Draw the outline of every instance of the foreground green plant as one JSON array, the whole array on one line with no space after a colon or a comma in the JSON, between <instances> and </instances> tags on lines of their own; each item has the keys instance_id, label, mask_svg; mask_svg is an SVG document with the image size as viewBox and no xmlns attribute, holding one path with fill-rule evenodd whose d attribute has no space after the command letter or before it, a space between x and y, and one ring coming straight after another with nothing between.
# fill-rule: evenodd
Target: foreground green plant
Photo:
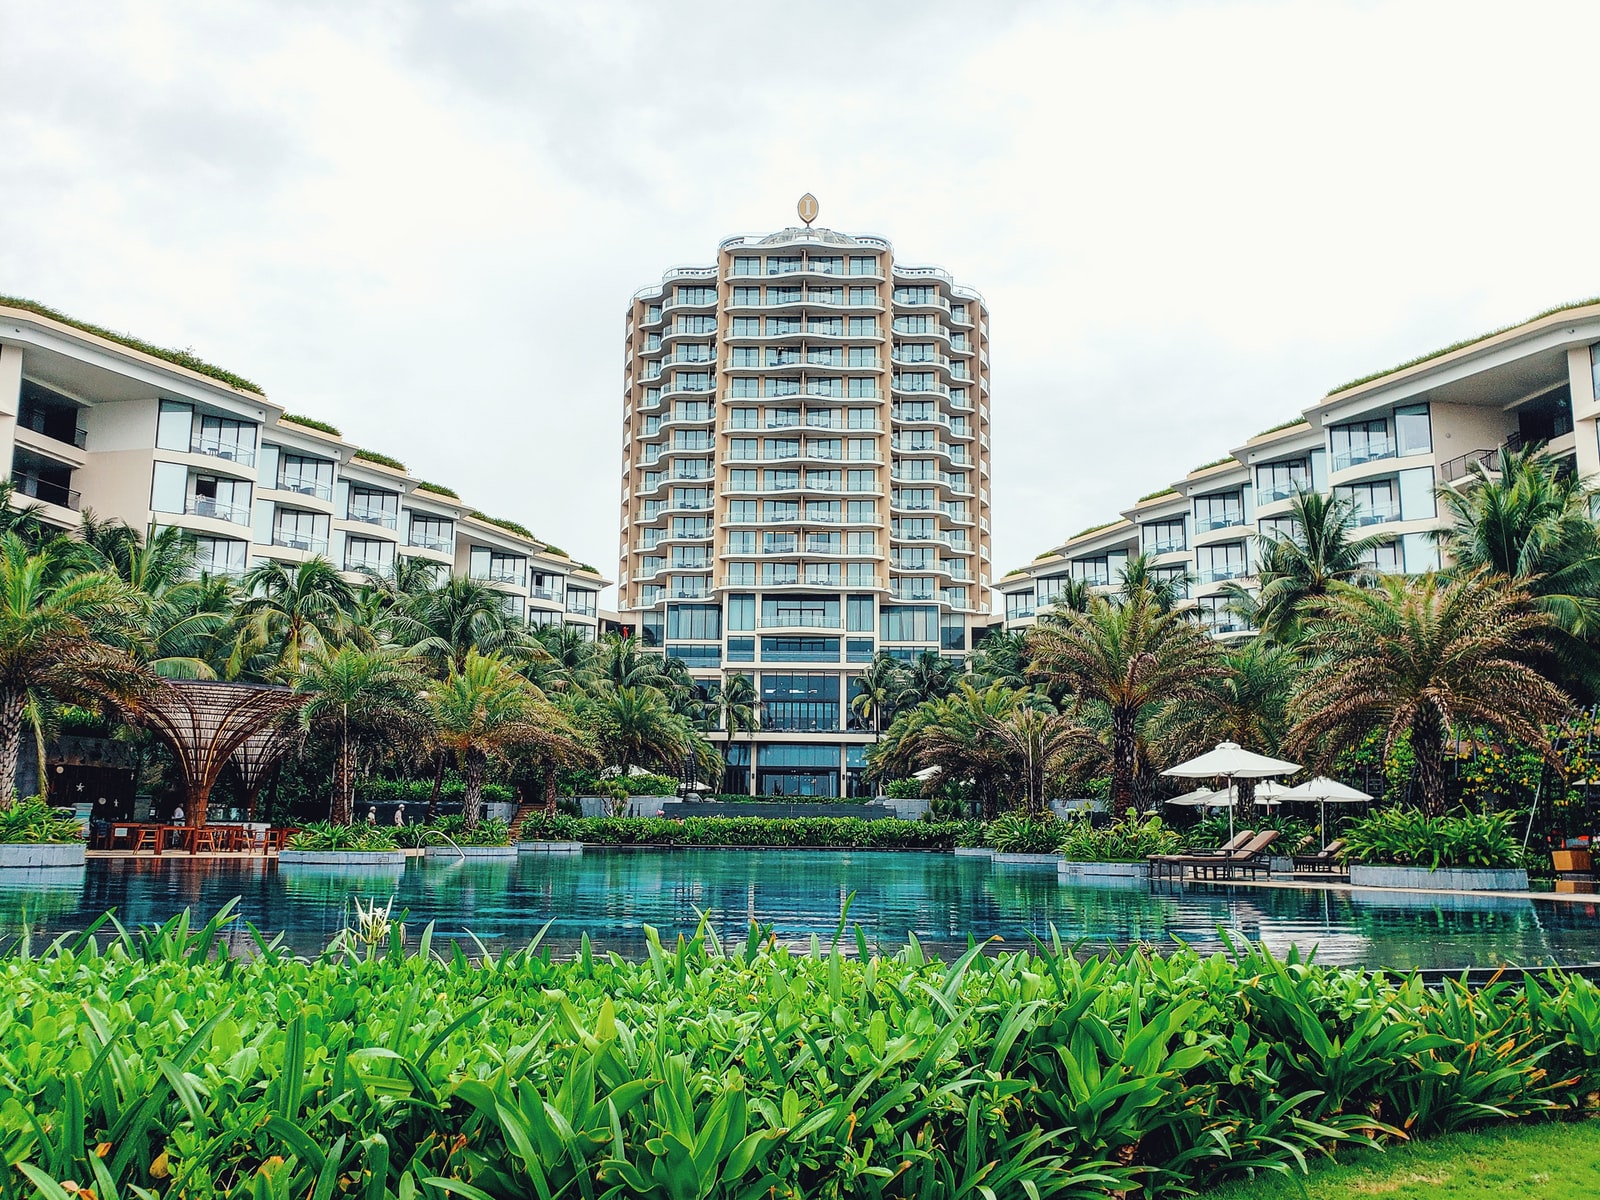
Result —
<instances>
[{"instance_id":1,"label":"foreground green plant","mask_svg":"<svg viewBox=\"0 0 1600 1200\"><path fill-rule=\"evenodd\" d=\"M394 827L364 824L342 825L327 823L315 823L304 826L289 841L288 848L292 850L323 851L381 851L398 849Z\"/></svg>"},{"instance_id":2,"label":"foreground green plant","mask_svg":"<svg viewBox=\"0 0 1600 1200\"><path fill-rule=\"evenodd\" d=\"M984 834L985 844L1000 853L1024 853L1045 854L1054 853L1065 829L1065 823L1051 814L1040 815L1017 812L1002 814L986 824Z\"/></svg>"},{"instance_id":3,"label":"foreground green plant","mask_svg":"<svg viewBox=\"0 0 1600 1200\"><path fill-rule=\"evenodd\" d=\"M1511 825L1515 814L1505 813L1451 817L1431 817L1412 809L1393 808L1382 810L1349 825L1344 833L1349 861L1376 864L1416 865L1436 869L1442 866L1493 869L1522 867L1523 853Z\"/></svg>"},{"instance_id":4,"label":"foreground green plant","mask_svg":"<svg viewBox=\"0 0 1600 1200\"><path fill-rule=\"evenodd\" d=\"M1583 979L1545 971L1478 990L1274 959L1257 949L1204 958L1185 948L1166 959L1135 951L1079 960L1060 944L989 958L977 946L950 965L928 960L915 942L891 958L873 957L859 931L851 958L838 945L799 956L754 928L742 945L722 947L707 930L667 948L648 930L649 959L633 964L583 948L575 961L556 965L534 948L470 963L458 949L435 955L428 930L407 954L401 928L375 907L319 958L302 962L262 937L249 959L230 958L220 916L196 931L185 913L157 929L118 933L103 950L86 938L0 963L0 1197L68 1197L67 1181L100 1197L471 1197L1102 1197L1125 1189L1169 1197L1245 1172L1288 1169L1342 1141L1431 1132L1582 1107L1600 1082L1600 989Z\"/></svg>"},{"instance_id":5,"label":"foreground green plant","mask_svg":"<svg viewBox=\"0 0 1600 1200\"><path fill-rule=\"evenodd\" d=\"M1124 820L1096 830L1086 818L1066 822L1067 831L1057 848L1066 860L1081 862L1144 862L1148 855L1176 853L1181 847L1183 839L1179 832L1165 825L1158 816L1152 815L1142 819L1132 814Z\"/></svg>"},{"instance_id":6,"label":"foreground green plant","mask_svg":"<svg viewBox=\"0 0 1600 1200\"><path fill-rule=\"evenodd\" d=\"M20 800L9 808L0 809L0 843L63 844L81 841L83 836L82 823L49 805L37 795Z\"/></svg>"},{"instance_id":7,"label":"foreground green plant","mask_svg":"<svg viewBox=\"0 0 1600 1200\"><path fill-rule=\"evenodd\" d=\"M770 818L762 817L689 817L684 819L615 817L577 818L539 813L529 817L522 827L522 840L578 841L603 845L716 846L950 850L963 827L959 823L830 817Z\"/></svg>"}]
</instances>

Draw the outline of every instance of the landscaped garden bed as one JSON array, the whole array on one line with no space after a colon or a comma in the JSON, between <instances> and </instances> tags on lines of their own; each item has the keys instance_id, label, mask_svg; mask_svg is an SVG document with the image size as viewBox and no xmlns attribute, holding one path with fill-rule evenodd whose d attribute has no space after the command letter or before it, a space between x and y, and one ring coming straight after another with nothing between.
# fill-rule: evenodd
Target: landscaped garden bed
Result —
<instances>
[{"instance_id":1,"label":"landscaped garden bed","mask_svg":"<svg viewBox=\"0 0 1600 1200\"><path fill-rule=\"evenodd\" d=\"M357 870L388 866L403 866L407 852L396 841L394 828L362 824L347 825L315 824L304 827L292 837L278 859L280 867L309 866L343 868Z\"/></svg>"},{"instance_id":2,"label":"landscaped garden bed","mask_svg":"<svg viewBox=\"0 0 1600 1200\"><path fill-rule=\"evenodd\" d=\"M218 923L191 932L187 917L95 947L90 940L0 962L0 1008L6 1011L0 1133L15 1195L296 1196L428 1197L615 1196L1100 1196L1127 1191L1170 1196L1262 1170L1292 1170L1343 1142L1422 1137L1472 1124L1587 1112L1600 1085L1600 988L1582 979L1547 971L1482 987L1277 961L1254 949L1204 958L1185 948L1162 960L1136 951L1080 960L1063 948L930 962L916 945L887 958L841 930L852 951L798 956L757 930L733 946L697 936L632 963L588 952L559 965L531 950L477 962L434 954L379 916L311 962L264 943L247 959L230 959Z\"/></svg>"},{"instance_id":3,"label":"landscaped garden bed","mask_svg":"<svg viewBox=\"0 0 1600 1200\"><path fill-rule=\"evenodd\" d=\"M0 869L62 867L82 866L85 861L85 844L81 822L48 805L41 797L35 796L20 800L0 813Z\"/></svg>"},{"instance_id":4,"label":"landscaped garden bed","mask_svg":"<svg viewBox=\"0 0 1600 1200\"><path fill-rule=\"evenodd\" d=\"M1351 886L1427 890L1527 891L1528 883L1522 852L1511 828L1511 814L1470 815L1434 818L1411 810L1388 809L1351 824L1345 834Z\"/></svg>"},{"instance_id":5,"label":"landscaped garden bed","mask_svg":"<svg viewBox=\"0 0 1600 1200\"><path fill-rule=\"evenodd\" d=\"M949 850L966 826L956 822L940 823L836 817L773 818L741 817L730 818L690 817L680 820L656 818L580 818L535 814L524 823L521 836L528 841L571 841L594 845L936 850Z\"/></svg>"}]
</instances>

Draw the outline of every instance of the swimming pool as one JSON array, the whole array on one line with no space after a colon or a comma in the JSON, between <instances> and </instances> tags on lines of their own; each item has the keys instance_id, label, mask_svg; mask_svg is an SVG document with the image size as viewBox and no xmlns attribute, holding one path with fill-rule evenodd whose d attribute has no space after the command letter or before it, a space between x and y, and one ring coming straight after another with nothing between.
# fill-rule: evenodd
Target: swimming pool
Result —
<instances>
[{"instance_id":1,"label":"swimming pool","mask_svg":"<svg viewBox=\"0 0 1600 1200\"><path fill-rule=\"evenodd\" d=\"M1600 962L1600 903L1217 885L1158 889L1063 886L1052 868L996 865L985 859L929 853L590 848L580 855L525 854L510 861L409 860L404 868L359 874L249 860L96 859L77 869L0 872L0 931L15 933L26 920L41 937L81 928L109 908L126 924L156 923L187 907L205 917L237 895L241 920L278 934L298 953L314 953L353 919L354 898L393 900L413 934L434 921L437 939L475 936L494 949L521 946L549 922L546 942L558 954L571 953L586 932L596 948L636 958L645 954L644 925L654 926L665 941L692 933L704 912L722 939L741 943L752 920L789 943L830 942L848 897L850 926L859 924L873 949L896 950L913 933L928 950L945 954L965 948L968 934L1025 947L1030 933L1047 939L1052 923L1065 941L1170 945L1175 937L1203 947L1219 947L1219 926L1261 941L1281 955L1294 945L1328 963L1447 968Z\"/></svg>"}]
</instances>

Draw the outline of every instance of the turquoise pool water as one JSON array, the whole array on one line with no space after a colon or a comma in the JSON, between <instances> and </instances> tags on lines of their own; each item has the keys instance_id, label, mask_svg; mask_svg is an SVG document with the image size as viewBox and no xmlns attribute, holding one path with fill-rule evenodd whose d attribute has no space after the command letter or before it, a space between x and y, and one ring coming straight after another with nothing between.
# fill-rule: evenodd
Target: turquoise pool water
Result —
<instances>
[{"instance_id":1,"label":"turquoise pool water","mask_svg":"<svg viewBox=\"0 0 1600 1200\"><path fill-rule=\"evenodd\" d=\"M353 898L394 900L413 933L432 920L438 937L477 937L492 947L520 946L551 921L547 941L557 953L572 952L585 931L597 948L640 957L645 923L657 927L665 941L693 931L703 911L723 939L741 942L751 921L770 926L785 943L830 942L844 900L854 892L849 915L875 948L897 949L910 933L941 954L965 948L968 933L1021 947L1054 924L1064 939L1124 945L1135 940L1169 946L1174 938L1216 947L1220 925L1279 951L1317 948L1318 961L1416 967L1600 963L1600 903L1208 886L1157 890L1061 886L1052 868L993 865L984 859L920 853L591 849L580 855L523 855L514 861L410 860L404 869L356 875L256 861L112 859L61 872L0 871L0 931L13 934L26 919L43 936L80 928L109 908L129 925L159 921L186 907L206 915L237 895L243 920L284 936L294 950L313 954L352 919Z\"/></svg>"}]
</instances>

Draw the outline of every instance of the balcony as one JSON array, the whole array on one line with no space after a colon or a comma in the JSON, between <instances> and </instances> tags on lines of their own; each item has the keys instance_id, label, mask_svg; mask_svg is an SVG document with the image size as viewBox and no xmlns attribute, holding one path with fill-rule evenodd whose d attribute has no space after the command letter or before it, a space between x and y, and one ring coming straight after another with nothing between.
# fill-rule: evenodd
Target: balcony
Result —
<instances>
[{"instance_id":1,"label":"balcony","mask_svg":"<svg viewBox=\"0 0 1600 1200\"><path fill-rule=\"evenodd\" d=\"M1265 487L1257 487L1257 506L1273 503L1291 498L1301 491L1310 489L1311 485L1309 480L1303 480Z\"/></svg>"},{"instance_id":2,"label":"balcony","mask_svg":"<svg viewBox=\"0 0 1600 1200\"><path fill-rule=\"evenodd\" d=\"M1332 459L1332 470L1336 472L1344 470L1370 462L1396 457L1398 453L1396 441L1391 438L1370 440L1365 446L1334 455Z\"/></svg>"},{"instance_id":3,"label":"balcony","mask_svg":"<svg viewBox=\"0 0 1600 1200\"><path fill-rule=\"evenodd\" d=\"M397 528L397 513L391 510L357 507L353 507L348 510L347 519L353 521L376 526L392 530Z\"/></svg>"},{"instance_id":4,"label":"balcony","mask_svg":"<svg viewBox=\"0 0 1600 1200\"><path fill-rule=\"evenodd\" d=\"M1251 573L1250 569L1244 566L1234 567L1215 568L1199 572L1197 576L1198 583L1202 585L1212 584L1250 577Z\"/></svg>"},{"instance_id":5,"label":"balcony","mask_svg":"<svg viewBox=\"0 0 1600 1200\"><path fill-rule=\"evenodd\" d=\"M325 482L300 478L284 477L275 484L277 490L315 498L324 501L332 501L333 486L331 481Z\"/></svg>"},{"instance_id":6,"label":"balcony","mask_svg":"<svg viewBox=\"0 0 1600 1200\"><path fill-rule=\"evenodd\" d=\"M273 534L271 545L278 547L318 555L326 555L328 551L328 539L278 531Z\"/></svg>"},{"instance_id":7,"label":"balcony","mask_svg":"<svg viewBox=\"0 0 1600 1200\"><path fill-rule=\"evenodd\" d=\"M1145 543L1142 548L1145 554L1158 555L1188 550L1186 539L1167 539L1165 540L1153 541Z\"/></svg>"},{"instance_id":8,"label":"balcony","mask_svg":"<svg viewBox=\"0 0 1600 1200\"><path fill-rule=\"evenodd\" d=\"M485 571L471 573L471 578L476 581L502 584L518 587L524 586L523 572L514 569L498 568L492 567Z\"/></svg>"},{"instance_id":9,"label":"balcony","mask_svg":"<svg viewBox=\"0 0 1600 1200\"><path fill-rule=\"evenodd\" d=\"M946 369L951 368L951 361L948 357L936 353L926 355L914 356L896 347L891 353L891 359L894 363L914 367L940 367Z\"/></svg>"},{"instance_id":10,"label":"balcony","mask_svg":"<svg viewBox=\"0 0 1600 1200\"><path fill-rule=\"evenodd\" d=\"M1195 533L1205 533L1228 528L1242 527L1245 523L1242 512L1236 515L1231 514L1220 517L1215 517L1195 521Z\"/></svg>"},{"instance_id":11,"label":"balcony","mask_svg":"<svg viewBox=\"0 0 1600 1200\"><path fill-rule=\"evenodd\" d=\"M1401 520L1401 511L1398 505L1388 505L1356 510L1352 514L1352 521L1356 526L1361 527Z\"/></svg>"},{"instance_id":12,"label":"balcony","mask_svg":"<svg viewBox=\"0 0 1600 1200\"><path fill-rule=\"evenodd\" d=\"M12 480L17 495L77 511L81 507L81 493L65 485L45 480L36 476L13 471Z\"/></svg>"},{"instance_id":13,"label":"balcony","mask_svg":"<svg viewBox=\"0 0 1600 1200\"><path fill-rule=\"evenodd\" d=\"M250 525L251 517L249 505L236 505L222 502L213 497L191 496L185 501L184 514L215 519L236 524Z\"/></svg>"},{"instance_id":14,"label":"balcony","mask_svg":"<svg viewBox=\"0 0 1600 1200\"><path fill-rule=\"evenodd\" d=\"M530 589L530 598L564 605L565 599L563 590L539 586L535 586Z\"/></svg>"},{"instance_id":15,"label":"balcony","mask_svg":"<svg viewBox=\"0 0 1600 1200\"><path fill-rule=\"evenodd\" d=\"M194 436L191 441L190 452L206 455L248 467L254 467L256 460L256 451L254 446L248 446L214 437Z\"/></svg>"},{"instance_id":16,"label":"balcony","mask_svg":"<svg viewBox=\"0 0 1600 1200\"><path fill-rule=\"evenodd\" d=\"M910 395L936 395L948 399L950 395L950 388L946 384L935 382L930 384L920 383L909 387L900 375L891 377L891 386L893 390Z\"/></svg>"},{"instance_id":17,"label":"balcony","mask_svg":"<svg viewBox=\"0 0 1600 1200\"><path fill-rule=\"evenodd\" d=\"M452 538L434 538L412 532L409 537L407 543L409 547L427 550L448 555L454 553L454 543Z\"/></svg>"}]
</instances>

